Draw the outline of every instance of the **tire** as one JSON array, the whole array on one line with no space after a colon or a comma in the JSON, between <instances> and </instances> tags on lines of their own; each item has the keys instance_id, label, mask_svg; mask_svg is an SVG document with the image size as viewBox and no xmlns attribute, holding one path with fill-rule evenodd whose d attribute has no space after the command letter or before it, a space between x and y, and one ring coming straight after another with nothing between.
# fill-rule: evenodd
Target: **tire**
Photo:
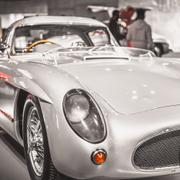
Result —
<instances>
[{"instance_id":1,"label":"tire","mask_svg":"<svg viewBox=\"0 0 180 180\"><path fill-rule=\"evenodd\" d=\"M163 49L161 45L159 44L155 44L154 50L154 54L155 53L157 57L161 57L163 54Z\"/></svg>"},{"instance_id":2,"label":"tire","mask_svg":"<svg viewBox=\"0 0 180 180\"><path fill-rule=\"evenodd\" d=\"M23 111L23 128L24 146L25 156L29 173L32 180L55 180L57 175L57 171L54 166L51 160L46 130L41 110L38 99L32 95L28 95L26 99L26 100Z\"/></svg>"}]
</instances>

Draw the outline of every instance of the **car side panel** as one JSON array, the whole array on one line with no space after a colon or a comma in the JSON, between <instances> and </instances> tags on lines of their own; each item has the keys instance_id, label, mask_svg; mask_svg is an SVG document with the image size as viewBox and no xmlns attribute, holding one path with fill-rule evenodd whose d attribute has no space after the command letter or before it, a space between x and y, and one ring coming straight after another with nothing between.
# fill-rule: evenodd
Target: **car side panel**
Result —
<instances>
[{"instance_id":1,"label":"car side panel","mask_svg":"<svg viewBox=\"0 0 180 180\"><path fill-rule=\"evenodd\" d=\"M16 120L15 115L16 103L19 90L19 89L15 84L16 80L19 75L13 70L13 66L14 66L17 64L8 60L10 59L1 59L0 62L0 127L1 127L5 130L16 140L17 140L16 135L15 126Z\"/></svg>"},{"instance_id":2,"label":"car side panel","mask_svg":"<svg viewBox=\"0 0 180 180\"><path fill-rule=\"evenodd\" d=\"M10 133L13 137L14 135L14 107L15 101L17 90L17 89L7 82L2 78L0 78L0 126Z\"/></svg>"}]
</instances>

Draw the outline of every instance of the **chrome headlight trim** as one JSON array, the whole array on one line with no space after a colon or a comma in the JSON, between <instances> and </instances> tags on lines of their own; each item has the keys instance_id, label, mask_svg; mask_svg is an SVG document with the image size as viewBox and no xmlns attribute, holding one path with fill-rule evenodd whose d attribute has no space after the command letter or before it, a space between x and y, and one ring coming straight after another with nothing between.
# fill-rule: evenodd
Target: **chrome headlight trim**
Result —
<instances>
[{"instance_id":1,"label":"chrome headlight trim","mask_svg":"<svg viewBox=\"0 0 180 180\"><path fill-rule=\"evenodd\" d=\"M103 114L101 110L94 99L89 93L84 90L80 89L73 89L69 91L68 91L64 97L63 103L63 107L64 115L66 119L72 130L80 137L88 142L93 143L93 144L100 143L105 140L105 139L107 135L107 130ZM90 110L89 114L83 121L79 122L71 122L69 118L68 119L67 104L66 105L68 98L73 97L71 96L78 95L84 97L88 100L90 108L89 110ZM88 133L92 135L93 131L99 136L97 139L94 139L88 138L85 132L83 136L83 128L76 128L76 126L81 124L82 126L82 122L87 121L91 122L87 124L90 124L95 123L94 119L91 119L90 114L91 116L93 112L94 114L95 116L94 116L98 122L96 125L95 129L91 129L91 127L87 128L90 131ZM100 126L97 125L98 123ZM94 113L93 111L94 111L96 112Z\"/></svg>"}]
</instances>

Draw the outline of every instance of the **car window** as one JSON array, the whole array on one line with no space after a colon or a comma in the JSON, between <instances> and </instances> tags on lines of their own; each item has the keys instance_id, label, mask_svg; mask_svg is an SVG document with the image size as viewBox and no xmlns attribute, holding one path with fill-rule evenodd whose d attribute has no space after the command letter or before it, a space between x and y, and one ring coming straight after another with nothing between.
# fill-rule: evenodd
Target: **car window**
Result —
<instances>
[{"instance_id":1,"label":"car window","mask_svg":"<svg viewBox=\"0 0 180 180\"><path fill-rule=\"evenodd\" d=\"M87 44L84 40L82 36L83 33L79 30L73 27L68 27L57 25L38 25L36 26L32 26L20 27L16 29L14 39L14 46L13 44L14 49L14 53L33 52L37 50L37 46L39 45L46 44L51 44L54 48L54 44L58 45L62 47L70 47L87 46Z\"/></svg>"},{"instance_id":2,"label":"car window","mask_svg":"<svg viewBox=\"0 0 180 180\"><path fill-rule=\"evenodd\" d=\"M100 46L110 44L108 34L102 29L98 29L88 32L88 34L90 38L94 45L95 46Z\"/></svg>"},{"instance_id":3,"label":"car window","mask_svg":"<svg viewBox=\"0 0 180 180\"><path fill-rule=\"evenodd\" d=\"M14 37L12 45L11 52L13 54L21 53L42 52L46 51L47 49L51 49L57 46L64 48L78 47L101 46L108 45L112 45L117 44L110 37L110 35L107 30L106 27L83 25L77 25L79 24L72 25L50 24L46 24L44 25L36 25L22 26L15 29Z\"/></svg>"}]
</instances>

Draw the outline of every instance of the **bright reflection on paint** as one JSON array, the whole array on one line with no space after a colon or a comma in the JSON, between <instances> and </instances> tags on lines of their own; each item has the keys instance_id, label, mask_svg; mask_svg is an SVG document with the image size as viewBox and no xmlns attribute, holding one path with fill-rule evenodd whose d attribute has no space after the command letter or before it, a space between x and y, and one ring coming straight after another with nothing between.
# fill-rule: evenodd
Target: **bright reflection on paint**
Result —
<instances>
[{"instance_id":1,"label":"bright reflection on paint","mask_svg":"<svg viewBox=\"0 0 180 180\"><path fill-rule=\"evenodd\" d=\"M145 88L149 86L146 84L141 85Z\"/></svg>"},{"instance_id":2,"label":"bright reflection on paint","mask_svg":"<svg viewBox=\"0 0 180 180\"><path fill-rule=\"evenodd\" d=\"M16 69L25 76L29 78L29 79L33 79L31 74L26 70L20 69Z\"/></svg>"},{"instance_id":3,"label":"bright reflection on paint","mask_svg":"<svg viewBox=\"0 0 180 180\"><path fill-rule=\"evenodd\" d=\"M137 94L137 92L138 91L134 90L133 89L132 94Z\"/></svg>"},{"instance_id":4,"label":"bright reflection on paint","mask_svg":"<svg viewBox=\"0 0 180 180\"><path fill-rule=\"evenodd\" d=\"M128 71L131 72L134 70L131 68L129 68Z\"/></svg>"},{"instance_id":5,"label":"bright reflection on paint","mask_svg":"<svg viewBox=\"0 0 180 180\"><path fill-rule=\"evenodd\" d=\"M79 80L79 77L77 76L75 76L75 79Z\"/></svg>"},{"instance_id":6,"label":"bright reflection on paint","mask_svg":"<svg viewBox=\"0 0 180 180\"><path fill-rule=\"evenodd\" d=\"M137 100L139 98L137 94L137 91L136 90L132 90L132 94L133 94L131 98L134 100Z\"/></svg>"},{"instance_id":7,"label":"bright reflection on paint","mask_svg":"<svg viewBox=\"0 0 180 180\"><path fill-rule=\"evenodd\" d=\"M163 66L168 66L170 64L168 63L162 63Z\"/></svg>"},{"instance_id":8,"label":"bright reflection on paint","mask_svg":"<svg viewBox=\"0 0 180 180\"><path fill-rule=\"evenodd\" d=\"M105 68L105 71L111 71L113 69L109 68Z\"/></svg>"},{"instance_id":9,"label":"bright reflection on paint","mask_svg":"<svg viewBox=\"0 0 180 180\"><path fill-rule=\"evenodd\" d=\"M0 65L1 68L2 66L2 68L10 70L10 68L4 65Z\"/></svg>"},{"instance_id":10,"label":"bright reflection on paint","mask_svg":"<svg viewBox=\"0 0 180 180\"><path fill-rule=\"evenodd\" d=\"M156 93L153 89L152 91L151 89L150 94L154 95Z\"/></svg>"},{"instance_id":11,"label":"bright reflection on paint","mask_svg":"<svg viewBox=\"0 0 180 180\"><path fill-rule=\"evenodd\" d=\"M19 81L19 84L24 88L26 88L25 83L23 81Z\"/></svg>"},{"instance_id":12,"label":"bright reflection on paint","mask_svg":"<svg viewBox=\"0 0 180 180\"><path fill-rule=\"evenodd\" d=\"M137 95L133 95L132 98L133 100L137 100L138 98L138 96Z\"/></svg>"}]
</instances>

